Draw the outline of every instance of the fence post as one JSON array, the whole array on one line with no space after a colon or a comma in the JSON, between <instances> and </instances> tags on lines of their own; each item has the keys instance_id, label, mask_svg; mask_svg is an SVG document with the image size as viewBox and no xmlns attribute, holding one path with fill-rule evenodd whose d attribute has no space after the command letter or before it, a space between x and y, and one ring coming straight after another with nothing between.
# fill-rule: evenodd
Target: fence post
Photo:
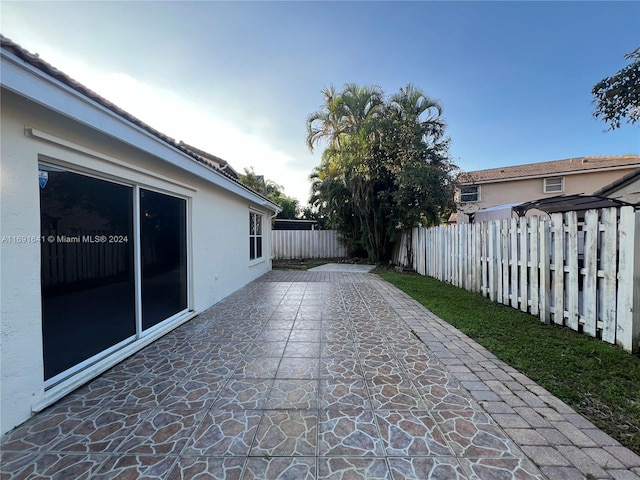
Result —
<instances>
[{"instance_id":1,"label":"fence post","mask_svg":"<svg viewBox=\"0 0 640 480\"><path fill-rule=\"evenodd\" d=\"M620 212L619 241L619 265L617 311L617 322L616 343L626 350L633 352L639 351L640 330L640 212L635 212L633 207L621 207Z\"/></svg>"}]
</instances>

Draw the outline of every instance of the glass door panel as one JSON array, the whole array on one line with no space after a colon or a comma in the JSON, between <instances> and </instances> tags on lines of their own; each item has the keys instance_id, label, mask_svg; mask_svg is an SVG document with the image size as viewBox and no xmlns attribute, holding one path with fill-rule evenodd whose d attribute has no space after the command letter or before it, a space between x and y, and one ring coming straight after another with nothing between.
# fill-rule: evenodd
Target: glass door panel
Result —
<instances>
[{"instance_id":1,"label":"glass door panel","mask_svg":"<svg viewBox=\"0 0 640 480\"><path fill-rule=\"evenodd\" d=\"M186 200L149 190L140 189L140 238L142 281L142 329L146 330L187 308L187 256L186 233Z\"/></svg>"},{"instance_id":2,"label":"glass door panel","mask_svg":"<svg viewBox=\"0 0 640 480\"><path fill-rule=\"evenodd\" d=\"M41 245L41 282L43 316L42 320L45 379L49 380L126 339L135 335L135 291L133 259L133 191L131 187L70 172L62 169L40 165Z\"/></svg>"}]
</instances>

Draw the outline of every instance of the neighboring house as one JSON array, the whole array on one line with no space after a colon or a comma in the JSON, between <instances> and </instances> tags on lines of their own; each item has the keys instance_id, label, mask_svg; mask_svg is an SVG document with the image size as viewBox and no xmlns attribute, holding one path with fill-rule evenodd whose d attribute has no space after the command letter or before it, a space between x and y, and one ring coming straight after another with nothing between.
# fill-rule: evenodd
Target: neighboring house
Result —
<instances>
[{"instance_id":1,"label":"neighboring house","mask_svg":"<svg viewBox=\"0 0 640 480\"><path fill-rule=\"evenodd\" d=\"M0 432L6 432L50 404L271 269L271 218L280 211L277 205L234 180L225 164L215 169L205 154L163 135L4 37L0 37L1 134L0 249L1 315Z\"/></svg>"},{"instance_id":2,"label":"neighboring house","mask_svg":"<svg viewBox=\"0 0 640 480\"><path fill-rule=\"evenodd\" d=\"M633 204L640 205L640 167L632 172L624 176L595 192L594 195L603 196L620 200Z\"/></svg>"},{"instance_id":3,"label":"neighboring house","mask_svg":"<svg viewBox=\"0 0 640 480\"><path fill-rule=\"evenodd\" d=\"M458 214L457 222L467 222L469 215L481 209L522 202L560 195L583 194L591 194L595 191L640 167L640 155L628 155L626 156L593 156L474 171L461 174L458 179L459 187L456 193L456 199Z\"/></svg>"}]
</instances>

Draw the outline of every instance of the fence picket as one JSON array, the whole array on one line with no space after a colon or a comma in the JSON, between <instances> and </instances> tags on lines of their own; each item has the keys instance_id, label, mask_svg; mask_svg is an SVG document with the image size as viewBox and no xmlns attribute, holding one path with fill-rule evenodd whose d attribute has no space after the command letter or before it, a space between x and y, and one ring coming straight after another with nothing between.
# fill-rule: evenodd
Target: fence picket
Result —
<instances>
[{"instance_id":1,"label":"fence picket","mask_svg":"<svg viewBox=\"0 0 640 480\"><path fill-rule=\"evenodd\" d=\"M509 263L509 220L503 219L501 223L501 235L502 247L502 267L503 289L503 294L502 303L509 306L510 298L510 286Z\"/></svg>"},{"instance_id":2,"label":"fence picket","mask_svg":"<svg viewBox=\"0 0 640 480\"><path fill-rule=\"evenodd\" d=\"M520 310L524 312L528 312L528 255L529 251L528 242L528 234L527 219L524 217L520 217L519 220L519 252L520 278Z\"/></svg>"},{"instance_id":3,"label":"fence picket","mask_svg":"<svg viewBox=\"0 0 640 480\"><path fill-rule=\"evenodd\" d=\"M528 228L530 241L529 246L530 244L530 268L529 272L530 294L530 313L536 317L539 313L539 275L540 271L539 252L539 217L535 216L530 218L530 227Z\"/></svg>"},{"instance_id":4,"label":"fence picket","mask_svg":"<svg viewBox=\"0 0 640 480\"><path fill-rule=\"evenodd\" d=\"M509 230L511 251L510 252L510 261L511 291L511 306L514 308L518 308L518 300L519 296L518 285L518 237L517 220L512 218L510 222L510 232Z\"/></svg>"},{"instance_id":5,"label":"fence picket","mask_svg":"<svg viewBox=\"0 0 640 480\"><path fill-rule=\"evenodd\" d=\"M597 300L597 248L599 232L598 218L598 214L597 210L590 210L585 213L585 221L583 229L584 233L584 245L583 262L584 266L583 289L583 332L591 336L596 336L597 328L597 312L596 308Z\"/></svg>"},{"instance_id":6,"label":"fence picket","mask_svg":"<svg viewBox=\"0 0 640 480\"><path fill-rule=\"evenodd\" d=\"M567 304L568 318L567 325L574 330L578 330L578 304L579 297L578 274L578 254L577 215L576 211L566 212L566 218L568 235L567 242L567 259L568 273L567 277L568 285L565 286L565 291L567 295Z\"/></svg>"},{"instance_id":7,"label":"fence picket","mask_svg":"<svg viewBox=\"0 0 640 480\"><path fill-rule=\"evenodd\" d=\"M542 220L539 224L539 232L538 232L540 251L540 264L539 268L540 274L540 320L546 324L550 323L550 249L550 225L548 221Z\"/></svg>"},{"instance_id":8,"label":"fence picket","mask_svg":"<svg viewBox=\"0 0 640 480\"><path fill-rule=\"evenodd\" d=\"M552 219L553 247L553 310L553 322L560 325L564 325L564 241L564 234L563 213L555 213L551 215Z\"/></svg>"}]
</instances>

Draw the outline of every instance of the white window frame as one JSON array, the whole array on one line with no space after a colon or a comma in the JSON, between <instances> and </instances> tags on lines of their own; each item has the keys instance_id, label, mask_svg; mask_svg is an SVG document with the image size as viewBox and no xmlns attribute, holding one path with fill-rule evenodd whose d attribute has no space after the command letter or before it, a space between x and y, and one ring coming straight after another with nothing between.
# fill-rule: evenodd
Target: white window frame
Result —
<instances>
[{"instance_id":1,"label":"white window frame","mask_svg":"<svg viewBox=\"0 0 640 480\"><path fill-rule=\"evenodd\" d=\"M253 264L261 262L265 260L265 251L264 232L265 216L263 212L251 209L249 212L249 218L250 226L249 233L250 245L253 245L254 257L251 256L251 247L249 250L249 258L250 264ZM261 239L261 255L257 257L258 238ZM260 220L259 224L257 221L258 217ZM253 227L253 233L252 233L252 225Z\"/></svg>"},{"instance_id":2,"label":"white window frame","mask_svg":"<svg viewBox=\"0 0 640 480\"><path fill-rule=\"evenodd\" d=\"M480 196L481 191L480 186L481 185L468 185L466 186L461 186L460 189L460 203L468 203L479 202L481 197ZM471 189L473 188L477 189L476 190L475 195L475 199L471 200L465 200L463 196L466 195L474 195L471 193L464 193L463 190L466 189Z\"/></svg>"},{"instance_id":3,"label":"white window frame","mask_svg":"<svg viewBox=\"0 0 640 480\"><path fill-rule=\"evenodd\" d=\"M544 193L562 193L564 190L564 177L549 177L543 179L543 189ZM551 186L554 187L550 188L549 181L554 181ZM558 190L554 188L560 186ZM559 184L556 182L559 181Z\"/></svg>"}]
</instances>

